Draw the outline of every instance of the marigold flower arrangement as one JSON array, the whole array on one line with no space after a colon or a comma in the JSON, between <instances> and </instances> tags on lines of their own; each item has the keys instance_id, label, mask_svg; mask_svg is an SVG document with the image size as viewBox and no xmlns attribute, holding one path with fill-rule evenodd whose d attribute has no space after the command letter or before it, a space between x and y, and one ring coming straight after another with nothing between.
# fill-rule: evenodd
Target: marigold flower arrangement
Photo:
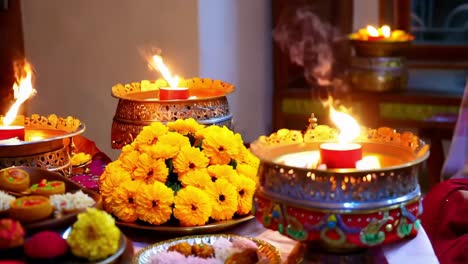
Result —
<instances>
[{"instance_id":1,"label":"marigold flower arrangement","mask_svg":"<svg viewBox=\"0 0 468 264\"><path fill-rule=\"evenodd\" d=\"M156 122L144 127L132 143L123 147L118 159L110 163L100 177L100 191L103 198L105 209L120 220L126 222L143 221L153 225L161 225L172 221L183 226L200 226L212 221L227 220L250 213L257 180L257 172L259 161L244 145L241 135L232 131L224 126L205 126L197 123L193 118L166 123Z\"/></svg>"}]
</instances>

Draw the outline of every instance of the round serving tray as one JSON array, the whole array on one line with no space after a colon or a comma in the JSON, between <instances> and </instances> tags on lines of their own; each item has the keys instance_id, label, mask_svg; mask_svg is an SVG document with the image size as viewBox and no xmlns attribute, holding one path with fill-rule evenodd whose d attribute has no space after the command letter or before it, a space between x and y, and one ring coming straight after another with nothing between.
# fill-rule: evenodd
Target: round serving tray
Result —
<instances>
[{"instance_id":1,"label":"round serving tray","mask_svg":"<svg viewBox=\"0 0 468 264\"><path fill-rule=\"evenodd\" d=\"M246 238L256 243L258 247L258 253L260 257L261 263L277 264L281 263L281 256L277 248L265 241L255 238L251 238L228 234L216 234L212 235L188 236L168 240L158 243L149 246L141 250L134 258L133 263L136 264L142 264L151 263L152 257L156 255L167 251L170 246L183 242L188 242L189 244L202 243L212 245L220 238L225 238L229 240L236 238Z\"/></svg>"},{"instance_id":2,"label":"round serving tray","mask_svg":"<svg viewBox=\"0 0 468 264\"><path fill-rule=\"evenodd\" d=\"M116 221L117 226L121 227L125 227L138 230L144 230L153 231L161 234L174 235L191 235L217 232L237 225L250 220L254 218L253 214L240 217L229 220L215 222L200 226L187 227L179 226L174 226L164 225L158 226L146 224L141 224L137 222L128 223L119 221Z\"/></svg>"}]
</instances>

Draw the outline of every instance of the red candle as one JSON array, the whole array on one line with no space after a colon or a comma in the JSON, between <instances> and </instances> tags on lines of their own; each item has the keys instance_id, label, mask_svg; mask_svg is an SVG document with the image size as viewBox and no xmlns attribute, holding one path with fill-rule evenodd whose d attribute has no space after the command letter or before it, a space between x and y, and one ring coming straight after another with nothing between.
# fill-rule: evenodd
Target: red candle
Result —
<instances>
[{"instance_id":1,"label":"red candle","mask_svg":"<svg viewBox=\"0 0 468 264\"><path fill-rule=\"evenodd\" d=\"M24 140L25 135L25 131L24 126L0 126L0 140L4 140L13 138L17 138L20 140Z\"/></svg>"},{"instance_id":2,"label":"red candle","mask_svg":"<svg viewBox=\"0 0 468 264\"><path fill-rule=\"evenodd\" d=\"M333 169L334 168L356 168L356 162L362 159L362 147L360 144L352 143L324 143L320 145L321 163L326 164L327 168Z\"/></svg>"},{"instance_id":3,"label":"red candle","mask_svg":"<svg viewBox=\"0 0 468 264\"><path fill-rule=\"evenodd\" d=\"M189 89L185 87L174 87L176 88L170 87L161 87L159 90L159 99L162 100L179 100L188 99L189 97Z\"/></svg>"}]
</instances>

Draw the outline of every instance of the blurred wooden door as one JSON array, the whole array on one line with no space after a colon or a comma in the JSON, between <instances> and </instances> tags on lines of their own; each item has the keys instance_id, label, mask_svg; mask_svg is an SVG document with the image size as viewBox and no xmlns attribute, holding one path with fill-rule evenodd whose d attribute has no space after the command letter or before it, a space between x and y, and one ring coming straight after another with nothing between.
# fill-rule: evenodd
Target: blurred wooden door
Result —
<instances>
[{"instance_id":1,"label":"blurred wooden door","mask_svg":"<svg viewBox=\"0 0 468 264\"><path fill-rule=\"evenodd\" d=\"M21 0L0 0L0 114L4 115L9 108L13 100L12 86L15 80L13 67L13 63L15 60L24 58L24 47L22 25L21 4Z\"/></svg>"}]
</instances>

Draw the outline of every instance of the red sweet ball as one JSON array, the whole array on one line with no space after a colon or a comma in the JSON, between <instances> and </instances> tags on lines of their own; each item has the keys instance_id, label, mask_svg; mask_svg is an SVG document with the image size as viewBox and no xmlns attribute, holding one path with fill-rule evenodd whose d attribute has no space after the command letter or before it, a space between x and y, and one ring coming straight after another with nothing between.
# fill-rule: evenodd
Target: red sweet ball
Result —
<instances>
[{"instance_id":1,"label":"red sweet ball","mask_svg":"<svg viewBox=\"0 0 468 264\"><path fill-rule=\"evenodd\" d=\"M62 238L58 233L51 231L43 231L33 235L25 242L24 247L25 255L31 258L44 259L50 259L55 258L67 254L68 246L65 239Z\"/></svg>"}]
</instances>

